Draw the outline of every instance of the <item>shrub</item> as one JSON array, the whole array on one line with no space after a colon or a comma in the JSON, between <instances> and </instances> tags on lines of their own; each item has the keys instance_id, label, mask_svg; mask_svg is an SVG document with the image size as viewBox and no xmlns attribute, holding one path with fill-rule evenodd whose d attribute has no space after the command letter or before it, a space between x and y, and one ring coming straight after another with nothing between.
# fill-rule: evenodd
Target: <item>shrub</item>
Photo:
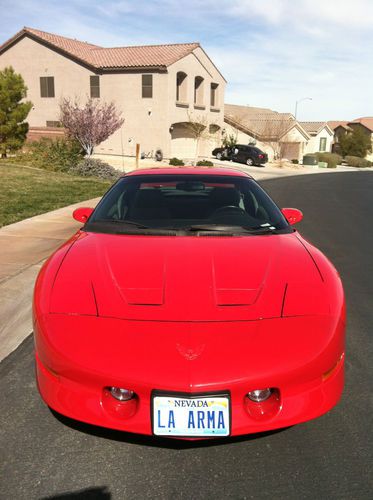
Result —
<instances>
[{"instance_id":1,"label":"shrub","mask_svg":"<svg viewBox=\"0 0 373 500\"><path fill-rule=\"evenodd\" d=\"M207 160L201 160L199 161L198 161L196 165L199 166L206 166L213 167L214 165L211 161Z\"/></svg>"},{"instance_id":2,"label":"shrub","mask_svg":"<svg viewBox=\"0 0 373 500\"><path fill-rule=\"evenodd\" d=\"M299 163L298 159L293 159L290 161L294 164L299 164Z\"/></svg>"},{"instance_id":3,"label":"shrub","mask_svg":"<svg viewBox=\"0 0 373 500\"><path fill-rule=\"evenodd\" d=\"M354 156L362 158L366 156L366 154L372 150L372 146L371 142L370 135L366 134L361 127L354 127L353 131L346 134L340 137L339 144L343 156Z\"/></svg>"},{"instance_id":4,"label":"shrub","mask_svg":"<svg viewBox=\"0 0 373 500\"><path fill-rule=\"evenodd\" d=\"M334 153L319 152L314 154L319 162L325 162L328 164L328 168L336 168L338 164L340 164L343 158L339 155Z\"/></svg>"},{"instance_id":5,"label":"shrub","mask_svg":"<svg viewBox=\"0 0 373 500\"><path fill-rule=\"evenodd\" d=\"M25 121L32 107L32 103L25 100L27 93L27 88L21 75L14 72L13 67L7 67L0 72L0 126L1 130L0 135L0 157L7 158L7 153L11 153L21 148L25 141L29 126Z\"/></svg>"},{"instance_id":6,"label":"shrub","mask_svg":"<svg viewBox=\"0 0 373 500\"><path fill-rule=\"evenodd\" d=\"M183 166L185 165L183 161L184 160L179 159L175 157L169 160L169 165L176 166Z\"/></svg>"},{"instance_id":7,"label":"shrub","mask_svg":"<svg viewBox=\"0 0 373 500\"><path fill-rule=\"evenodd\" d=\"M345 159L348 164L349 165L353 167L366 168L372 166L372 162L369 161L363 158L355 156L346 156Z\"/></svg>"},{"instance_id":8,"label":"shrub","mask_svg":"<svg viewBox=\"0 0 373 500\"><path fill-rule=\"evenodd\" d=\"M81 176L86 177L96 177L113 181L117 180L122 174L122 173L117 170L113 167L99 159L91 158L86 158L77 164L72 166L69 171L72 174Z\"/></svg>"},{"instance_id":9,"label":"shrub","mask_svg":"<svg viewBox=\"0 0 373 500\"><path fill-rule=\"evenodd\" d=\"M69 139L63 138L53 140L49 138L43 138L38 141L30 143L28 152L24 154L24 160L28 163L36 167L54 171L61 171L66 172L73 166L83 159L83 152L81 147L77 141Z\"/></svg>"}]
</instances>

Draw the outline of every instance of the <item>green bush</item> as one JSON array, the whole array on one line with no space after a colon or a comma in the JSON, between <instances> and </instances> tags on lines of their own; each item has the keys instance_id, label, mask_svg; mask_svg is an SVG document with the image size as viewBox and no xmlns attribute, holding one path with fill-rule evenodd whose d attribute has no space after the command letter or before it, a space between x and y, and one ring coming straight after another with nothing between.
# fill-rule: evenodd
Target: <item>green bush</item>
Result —
<instances>
[{"instance_id":1,"label":"green bush","mask_svg":"<svg viewBox=\"0 0 373 500\"><path fill-rule=\"evenodd\" d=\"M30 144L27 152L20 156L19 160L24 160L24 162L33 166L53 171L59 171L66 172L84 158L84 154L80 145L77 141L64 138L55 139L43 138L38 141L35 141Z\"/></svg>"},{"instance_id":2,"label":"green bush","mask_svg":"<svg viewBox=\"0 0 373 500\"><path fill-rule=\"evenodd\" d=\"M214 165L211 161L207 160L201 160L199 161L198 161L196 165L199 166L206 166L213 167Z\"/></svg>"},{"instance_id":3,"label":"green bush","mask_svg":"<svg viewBox=\"0 0 373 500\"><path fill-rule=\"evenodd\" d=\"M361 126L355 126L352 131L340 137L339 144L343 156L354 156L364 158L368 152L372 151L372 146L371 142L370 135L365 132Z\"/></svg>"},{"instance_id":4,"label":"green bush","mask_svg":"<svg viewBox=\"0 0 373 500\"><path fill-rule=\"evenodd\" d=\"M176 166L183 166L185 165L183 161L180 159L174 157L169 160L169 165Z\"/></svg>"},{"instance_id":5,"label":"green bush","mask_svg":"<svg viewBox=\"0 0 373 500\"><path fill-rule=\"evenodd\" d=\"M319 152L314 154L319 162L325 162L328 164L328 168L336 168L338 164L340 164L343 158L339 155L334 153Z\"/></svg>"},{"instance_id":6,"label":"green bush","mask_svg":"<svg viewBox=\"0 0 373 500\"><path fill-rule=\"evenodd\" d=\"M299 164L299 163L298 159L293 159L290 161L294 164Z\"/></svg>"},{"instance_id":7,"label":"green bush","mask_svg":"<svg viewBox=\"0 0 373 500\"><path fill-rule=\"evenodd\" d=\"M114 181L118 179L122 174L122 173L117 170L113 167L99 159L91 158L85 158L77 164L70 167L69 172L75 175L86 177L96 177L102 179Z\"/></svg>"},{"instance_id":8,"label":"green bush","mask_svg":"<svg viewBox=\"0 0 373 500\"><path fill-rule=\"evenodd\" d=\"M355 156L347 156L346 155L345 160L348 164L349 165L353 167L366 168L372 166L372 162L363 158Z\"/></svg>"}]
</instances>

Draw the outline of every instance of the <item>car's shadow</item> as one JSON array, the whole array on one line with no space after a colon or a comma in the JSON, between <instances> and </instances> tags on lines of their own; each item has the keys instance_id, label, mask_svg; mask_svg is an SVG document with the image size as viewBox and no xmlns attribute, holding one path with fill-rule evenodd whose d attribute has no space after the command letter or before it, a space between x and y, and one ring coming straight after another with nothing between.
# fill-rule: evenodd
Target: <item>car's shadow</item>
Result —
<instances>
[{"instance_id":1,"label":"car's shadow","mask_svg":"<svg viewBox=\"0 0 373 500\"><path fill-rule=\"evenodd\" d=\"M211 446L217 446L246 441L256 440L285 431L289 427L258 433L240 436L216 438L185 440L177 438L166 438L136 434L97 426L78 421L65 416L50 408L49 409L56 419L63 424L77 431L94 436L116 441L132 444L147 446L181 450L184 449L190 449Z\"/></svg>"}]
</instances>

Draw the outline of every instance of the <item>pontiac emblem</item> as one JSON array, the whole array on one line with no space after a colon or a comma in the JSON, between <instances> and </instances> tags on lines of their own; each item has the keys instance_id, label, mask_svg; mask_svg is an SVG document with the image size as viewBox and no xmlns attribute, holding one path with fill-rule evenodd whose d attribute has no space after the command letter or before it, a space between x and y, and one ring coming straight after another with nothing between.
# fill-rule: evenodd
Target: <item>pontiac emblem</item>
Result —
<instances>
[{"instance_id":1,"label":"pontiac emblem","mask_svg":"<svg viewBox=\"0 0 373 500\"><path fill-rule=\"evenodd\" d=\"M200 356L203 351L205 347L205 344L202 344L194 348L184 346L180 344L176 344L176 347L178 351L186 360L190 361L194 360Z\"/></svg>"}]
</instances>

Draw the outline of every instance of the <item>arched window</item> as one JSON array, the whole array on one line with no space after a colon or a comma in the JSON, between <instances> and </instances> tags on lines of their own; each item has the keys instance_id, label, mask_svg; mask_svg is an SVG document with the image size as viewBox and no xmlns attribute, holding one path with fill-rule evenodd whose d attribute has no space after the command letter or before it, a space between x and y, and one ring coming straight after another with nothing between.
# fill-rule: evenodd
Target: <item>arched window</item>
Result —
<instances>
[{"instance_id":1,"label":"arched window","mask_svg":"<svg viewBox=\"0 0 373 500\"><path fill-rule=\"evenodd\" d=\"M196 78L195 76L194 91L194 104L197 105L203 105L204 103L204 80L202 77L198 76Z\"/></svg>"},{"instance_id":2,"label":"arched window","mask_svg":"<svg viewBox=\"0 0 373 500\"><path fill-rule=\"evenodd\" d=\"M179 102L187 102L187 75L183 72L179 72L177 73L176 82L176 101Z\"/></svg>"},{"instance_id":3,"label":"arched window","mask_svg":"<svg viewBox=\"0 0 373 500\"><path fill-rule=\"evenodd\" d=\"M218 84L216 83L211 83L210 90L210 106L213 107L218 107Z\"/></svg>"}]
</instances>

